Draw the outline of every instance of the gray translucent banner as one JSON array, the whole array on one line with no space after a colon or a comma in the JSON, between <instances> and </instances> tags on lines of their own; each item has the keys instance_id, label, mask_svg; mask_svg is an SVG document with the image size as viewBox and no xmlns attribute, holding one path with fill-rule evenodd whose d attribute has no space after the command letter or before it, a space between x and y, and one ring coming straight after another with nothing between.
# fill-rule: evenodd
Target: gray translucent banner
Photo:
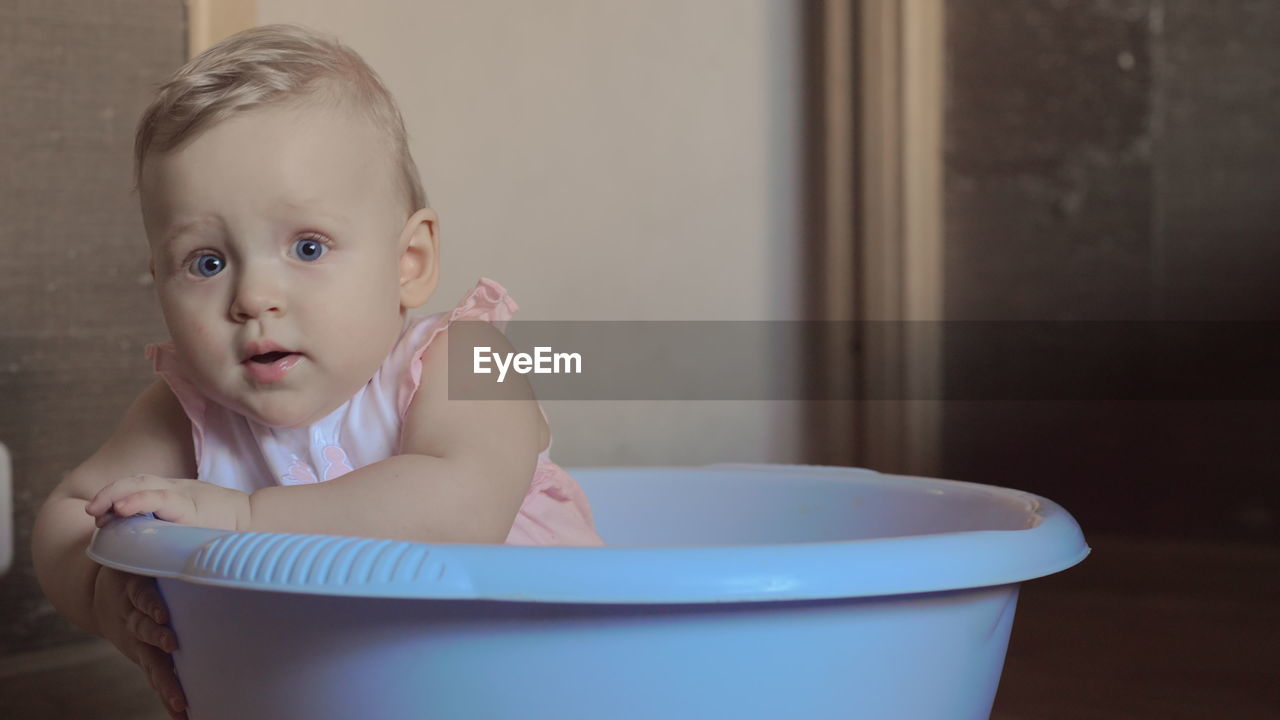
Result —
<instances>
[{"instance_id":1,"label":"gray translucent banner","mask_svg":"<svg viewBox=\"0 0 1280 720\"><path fill-rule=\"evenodd\" d=\"M512 382L523 376L540 400L785 400L830 401L940 400L945 401L1280 400L1280 322L1049 322L583 321L512 321L504 332L512 348L494 348L493 331L484 322L455 322L450 330L449 389L450 399L490 399L508 397Z\"/></svg>"}]
</instances>

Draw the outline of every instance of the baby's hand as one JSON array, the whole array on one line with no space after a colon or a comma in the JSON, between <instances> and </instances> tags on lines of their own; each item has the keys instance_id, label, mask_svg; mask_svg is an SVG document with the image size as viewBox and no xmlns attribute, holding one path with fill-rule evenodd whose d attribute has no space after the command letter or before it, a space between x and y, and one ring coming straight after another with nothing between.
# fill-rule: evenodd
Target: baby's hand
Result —
<instances>
[{"instance_id":1,"label":"baby's hand","mask_svg":"<svg viewBox=\"0 0 1280 720\"><path fill-rule=\"evenodd\" d=\"M186 699L176 675L170 655L177 647L177 636L165 624L168 620L168 612L157 590L153 579L102 567L98 573L94 588L93 603L94 619L99 633L142 669L172 718L186 720Z\"/></svg>"},{"instance_id":2,"label":"baby's hand","mask_svg":"<svg viewBox=\"0 0 1280 720\"><path fill-rule=\"evenodd\" d=\"M96 527L102 527L110 518L111 513L123 517L137 514L152 513L159 519L181 524L228 530L248 529L250 513L249 494L193 479L167 478L150 475L135 475L114 481L101 489L86 507L86 512L95 517Z\"/></svg>"}]
</instances>

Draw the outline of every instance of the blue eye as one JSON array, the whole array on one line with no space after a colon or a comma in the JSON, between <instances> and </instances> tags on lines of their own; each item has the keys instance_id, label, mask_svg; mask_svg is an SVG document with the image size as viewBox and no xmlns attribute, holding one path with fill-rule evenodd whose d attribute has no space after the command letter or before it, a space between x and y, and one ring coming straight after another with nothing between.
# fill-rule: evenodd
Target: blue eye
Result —
<instances>
[{"instance_id":1,"label":"blue eye","mask_svg":"<svg viewBox=\"0 0 1280 720\"><path fill-rule=\"evenodd\" d=\"M225 261L216 255L209 254L205 254L196 258L192 263L192 268L195 273L203 277L211 277L222 271L225 267Z\"/></svg>"},{"instance_id":2,"label":"blue eye","mask_svg":"<svg viewBox=\"0 0 1280 720\"><path fill-rule=\"evenodd\" d=\"M327 250L324 244L317 240L309 238L305 238L297 241L294 246L294 253L300 260L307 261L313 261L320 258Z\"/></svg>"}]
</instances>

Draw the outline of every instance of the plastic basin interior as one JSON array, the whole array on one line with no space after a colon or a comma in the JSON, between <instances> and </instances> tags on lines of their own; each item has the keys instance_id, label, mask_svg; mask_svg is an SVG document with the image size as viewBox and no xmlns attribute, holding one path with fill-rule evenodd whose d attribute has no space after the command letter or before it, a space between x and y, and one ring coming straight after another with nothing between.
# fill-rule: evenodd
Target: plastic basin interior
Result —
<instances>
[{"instance_id":1,"label":"plastic basin interior","mask_svg":"<svg viewBox=\"0 0 1280 720\"><path fill-rule=\"evenodd\" d=\"M864 717L877 720L987 718L998 685L1020 583L1078 564L1089 552L1076 521L1055 502L1017 490L845 468L724 465L695 468L572 469L590 499L605 548L487 546L209 530L136 517L113 522L97 532L89 553L99 563L158 578L182 646L174 658L191 703L191 719L299 717L567 718Z\"/></svg>"}]
</instances>

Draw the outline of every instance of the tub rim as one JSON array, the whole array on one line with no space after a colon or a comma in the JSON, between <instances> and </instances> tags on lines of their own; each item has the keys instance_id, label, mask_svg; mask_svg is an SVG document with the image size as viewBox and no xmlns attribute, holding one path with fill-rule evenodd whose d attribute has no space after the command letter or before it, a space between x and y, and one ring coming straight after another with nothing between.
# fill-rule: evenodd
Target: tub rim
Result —
<instances>
[{"instance_id":1,"label":"tub rim","mask_svg":"<svg viewBox=\"0 0 1280 720\"><path fill-rule=\"evenodd\" d=\"M941 490L965 487L1024 503L1039 521L1017 530L981 530L805 543L642 547L547 547L419 543L381 539L275 533L243 533L180 525L144 517L117 518L97 531L86 553L96 562L126 572L205 585L259 591L351 597L438 599L604 604L718 603L863 598L957 590L1014 584L1062 571L1082 561L1091 552L1077 523L1065 509L1048 499L1019 490L969 482L880 473L858 468L787 465L719 464L693 467L577 468L569 472L764 472L794 476L844 476L864 482L894 482ZM149 541L160 534L164 544Z\"/></svg>"}]
</instances>

